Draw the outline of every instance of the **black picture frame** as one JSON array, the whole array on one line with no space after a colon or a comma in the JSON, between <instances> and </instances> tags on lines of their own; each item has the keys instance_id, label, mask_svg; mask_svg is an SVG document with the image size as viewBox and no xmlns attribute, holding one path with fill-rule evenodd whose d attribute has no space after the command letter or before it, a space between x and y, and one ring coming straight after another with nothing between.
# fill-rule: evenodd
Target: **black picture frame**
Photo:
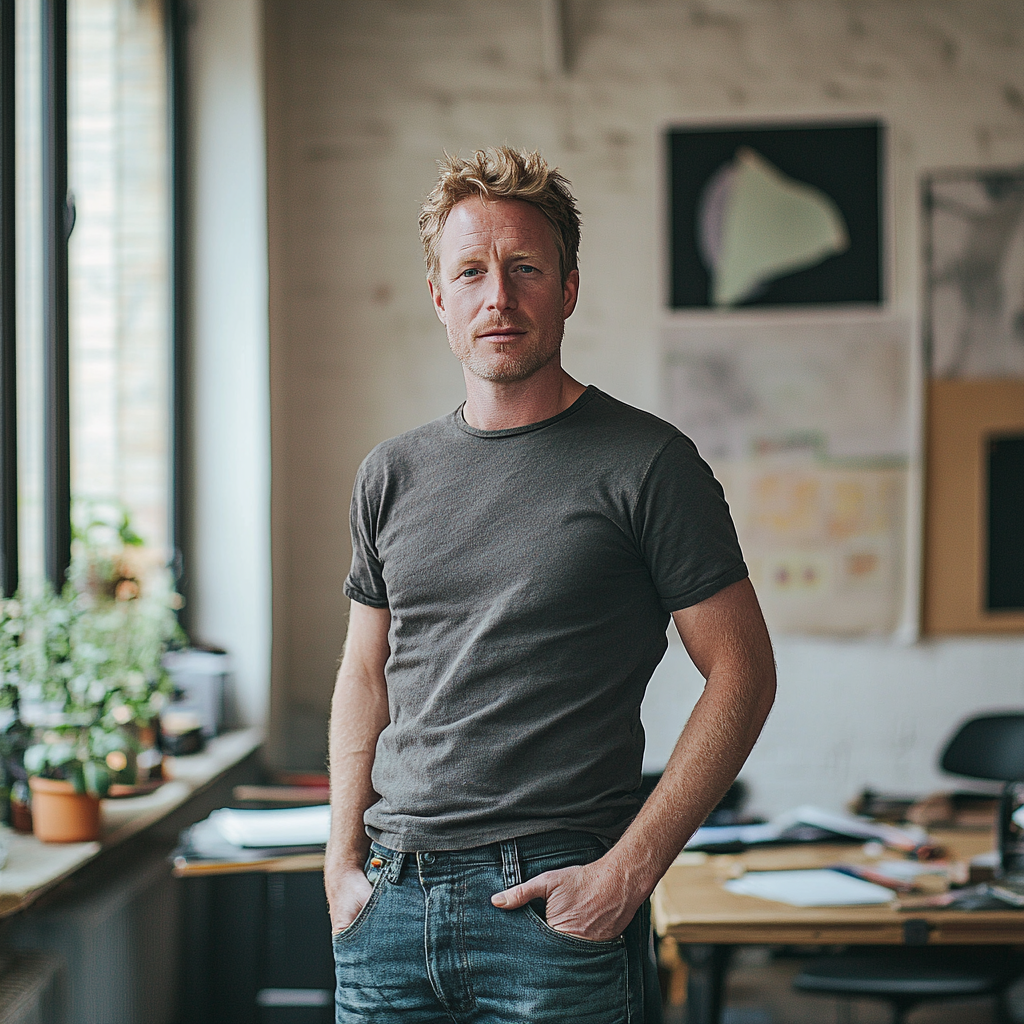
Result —
<instances>
[{"instance_id":1,"label":"black picture frame","mask_svg":"<svg viewBox=\"0 0 1024 1024\"><path fill-rule=\"evenodd\" d=\"M768 282L757 295L737 303L734 308L850 304L881 305L884 299L883 196L884 126L876 120L823 123L673 127L667 131L670 278L667 298L672 309L714 308L710 294L711 278L702 258L697 236L700 199L710 178L744 146L751 148L789 177L820 189L834 201L846 222L850 243L846 250L806 269L790 273Z\"/></svg>"}]
</instances>

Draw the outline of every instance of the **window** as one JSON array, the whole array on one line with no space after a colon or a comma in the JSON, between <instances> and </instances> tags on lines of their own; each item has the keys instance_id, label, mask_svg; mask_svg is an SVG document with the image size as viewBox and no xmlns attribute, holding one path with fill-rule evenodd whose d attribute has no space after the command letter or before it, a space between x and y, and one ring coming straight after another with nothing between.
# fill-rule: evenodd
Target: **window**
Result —
<instances>
[{"instance_id":1,"label":"window","mask_svg":"<svg viewBox=\"0 0 1024 1024\"><path fill-rule=\"evenodd\" d=\"M17 366L18 556L22 586L35 587L59 564L60 530L68 521L68 488L75 499L121 504L154 556L166 560L177 542L173 526L174 380L173 222L168 37L177 33L162 0L66 0L15 0L16 307ZM49 218L72 231L67 242L67 286L53 279L61 241L47 217L49 195L59 192L63 159L66 163L68 204ZM66 155L61 145L60 66L66 55ZM67 369L53 365L52 347L62 328L67 334ZM66 426L61 424L59 385L54 391L54 371L66 374ZM48 102L47 81L57 82L58 103ZM57 24L56 43L47 43L46 24ZM56 162L56 174L47 179L47 167ZM66 31L60 31L66 5ZM63 312L60 288L66 287Z\"/></svg>"},{"instance_id":2,"label":"window","mask_svg":"<svg viewBox=\"0 0 1024 1024\"><path fill-rule=\"evenodd\" d=\"M119 501L131 512L136 531L155 549L166 553L168 538L169 441L168 180L163 14L160 0L70 0L68 11L68 179L78 213L69 244L71 483L74 498Z\"/></svg>"}]
</instances>

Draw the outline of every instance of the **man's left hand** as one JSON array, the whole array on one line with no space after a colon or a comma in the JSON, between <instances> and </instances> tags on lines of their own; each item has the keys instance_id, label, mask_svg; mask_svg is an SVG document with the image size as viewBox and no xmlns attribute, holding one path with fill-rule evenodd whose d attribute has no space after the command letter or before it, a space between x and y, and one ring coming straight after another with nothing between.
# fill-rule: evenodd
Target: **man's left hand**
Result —
<instances>
[{"instance_id":1,"label":"man's left hand","mask_svg":"<svg viewBox=\"0 0 1024 1024\"><path fill-rule=\"evenodd\" d=\"M546 901L545 919L548 925L558 931L593 941L606 941L621 936L634 915L642 899L633 905L624 891L621 882L607 866L598 860L592 864L570 867L546 872L492 896L492 904L506 910L517 909L538 898Z\"/></svg>"}]
</instances>

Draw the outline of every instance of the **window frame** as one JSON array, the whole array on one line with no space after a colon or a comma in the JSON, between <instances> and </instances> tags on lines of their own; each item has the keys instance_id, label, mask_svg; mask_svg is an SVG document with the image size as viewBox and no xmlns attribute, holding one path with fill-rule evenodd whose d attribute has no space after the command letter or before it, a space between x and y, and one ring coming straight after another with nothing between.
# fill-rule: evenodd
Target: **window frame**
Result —
<instances>
[{"instance_id":1,"label":"window frame","mask_svg":"<svg viewBox=\"0 0 1024 1024\"><path fill-rule=\"evenodd\" d=\"M74 204L68 190L67 0L41 0L42 142L42 193L44 421L43 520L45 577L56 590L63 588L71 558L71 476L68 241L74 225ZM169 257L168 264L170 389L168 531L175 572L181 584L188 584L184 573L187 524L186 499L189 470L184 440L187 414L186 395L187 260L186 253L187 197L185 64L187 21L184 0L164 0L167 94ZM16 342L15 120L16 0L0 0L0 592L9 597L19 586Z\"/></svg>"},{"instance_id":2,"label":"window frame","mask_svg":"<svg viewBox=\"0 0 1024 1024\"><path fill-rule=\"evenodd\" d=\"M16 365L16 317L15 228L16 206L15 175L15 77L16 33L15 0L0 0L0 594L10 597L18 588L18 483Z\"/></svg>"}]
</instances>

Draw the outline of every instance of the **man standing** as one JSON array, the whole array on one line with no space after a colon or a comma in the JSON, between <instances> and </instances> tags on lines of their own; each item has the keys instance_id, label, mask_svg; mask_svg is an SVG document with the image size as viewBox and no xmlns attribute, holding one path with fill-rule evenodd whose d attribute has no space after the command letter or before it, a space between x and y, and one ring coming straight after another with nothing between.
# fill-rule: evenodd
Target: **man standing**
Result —
<instances>
[{"instance_id":1,"label":"man standing","mask_svg":"<svg viewBox=\"0 0 1024 1024\"><path fill-rule=\"evenodd\" d=\"M559 363L563 328L578 299L579 217L566 180L535 154L503 149L448 159L420 217L430 294L465 376L467 402L454 413L377 446L360 467L352 503L353 564L344 589L352 601L348 638L334 694L330 739L332 827L325 868L338 980L336 1011L338 1022L636 1022L658 1019L646 902L659 878L735 777L759 733L775 695L773 653L720 487L689 441L675 427L571 379ZM643 746L639 709L645 688L665 650L670 616L706 684L655 791L642 807L638 794Z\"/></svg>"}]
</instances>

